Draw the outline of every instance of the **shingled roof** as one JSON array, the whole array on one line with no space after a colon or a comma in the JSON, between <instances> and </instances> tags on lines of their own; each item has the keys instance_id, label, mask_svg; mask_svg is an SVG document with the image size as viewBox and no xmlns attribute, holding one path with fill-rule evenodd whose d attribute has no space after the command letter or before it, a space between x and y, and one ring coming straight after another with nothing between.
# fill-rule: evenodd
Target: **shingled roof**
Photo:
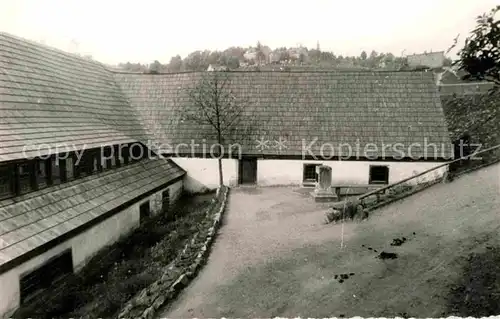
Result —
<instances>
[{"instance_id":1,"label":"shingled roof","mask_svg":"<svg viewBox=\"0 0 500 319\"><path fill-rule=\"evenodd\" d=\"M211 144L215 142L213 130L209 127L181 120L181 109L193 107L184 89L195 85L203 73L159 74L131 74L112 72L99 63L0 32L0 143L0 161L24 158L23 147L44 144L73 144L79 149L136 141L151 142L175 147L183 143ZM304 145L311 145L312 152L318 153L325 143L334 147L334 155L347 156L338 150L339 144L347 144L356 149L347 155L364 156L358 149L374 143L381 152L383 145L398 144L407 147L413 144L433 143L441 145L450 143L437 89L430 72L356 72L227 72L231 77L230 89L246 104L240 129L226 138L227 142L240 144L244 154L269 155L303 155ZM258 148L257 139L269 140L268 147ZM387 150L377 156L402 156ZM273 147L280 138L285 142L281 148ZM419 156L418 150L414 147L412 156ZM448 148L441 153L448 157ZM425 154L421 148L420 157Z\"/></svg>"},{"instance_id":2,"label":"shingled roof","mask_svg":"<svg viewBox=\"0 0 500 319\"><path fill-rule=\"evenodd\" d=\"M319 155L321 144L328 143L338 148L340 143L347 143L355 150L348 154L346 148L334 150L334 155L351 156L366 156L355 151L358 142L362 151L367 144L373 143L379 147L377 156L402 156L387 150L380 155L382 145L401 143L407 148L412 144L435 143L439 146L444 145L442 156L449 156L450 142L441 104L432 73L428 72L228 72L231 80L229 86L236 96L245 103L241 130L229 137L231 143L241 143L243 154L280 155L303 155L303 142L307 145L316 140L310 150ZM216 141L213 132L210 127L182 120L180 109L194 107L184 89L194 86L203 74L199 73L163 74L149 75L116 73L115 79L139 115L149 139L169 147L191 142L208 145ZM257 140L262 138L270 141L269 148L258 148ZM273 143L281 138L286 141L284 148L273 147ZM413 148L412 156L424 156L423 149Z\"/></svg>"},{"instance_id":3,"label":"shingled roof","mask_svg":"<svg viewBox=\"0 0 500 319\"><path fill-rule=\"evenodd\" d=\"M128 104L114 80L112 73L101 64L33 42L0 32L0 162L34 155L31 153L23 154L23 147L33 150L37 149L37 145L47 144L53 147L62 143L80 149L136 141L142 134L142 129L133 110ZM40 154L41 156L48 152L45 146Z\"/></svg>"},{"instance_id":4,"label":"shingled roof","mask_svg":"<svg viewBox=\"0 0 500 319\"><path fill-rule=\"evenodd\" d=\"M47 247L56 240L87 228L94 222L99 221L124 204L159 188L164 188L166 184L184 176L185 172L170 160L157 159L143 161L120 168L41 190L13 199L0 201L0 273L10 266L17 258L26 258L26 254L43 246Z\"/></svg>"}]
</instances>

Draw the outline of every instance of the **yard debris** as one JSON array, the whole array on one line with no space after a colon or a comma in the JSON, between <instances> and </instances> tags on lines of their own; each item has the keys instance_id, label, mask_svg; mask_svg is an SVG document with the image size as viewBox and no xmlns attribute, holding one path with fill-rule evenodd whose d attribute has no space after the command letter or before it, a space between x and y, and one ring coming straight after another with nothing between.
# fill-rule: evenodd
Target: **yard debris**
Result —
<instances>
[{"instance_id":1,"label":"yard debris","mask_svg":"<svg viewBox=\"0 0 500 319\"><path fill-rule=\"evenodd\" d=\"M364 245L362 245L363 248L367 248L368 250L373 251L377 253L378 251L377 250L372 248L373 247L367 247Z\"/></svg>"},{"instance_id":2,"label":"yard debris","mask_svg":"<svg viewBox=\"0 0 500 319\"><path fill-rule=\"evenodd\" d=\"M406 237L402 237L400 238L394 238L391 243L390 245L393 246L400 246L405 243L408 239ZM413 232L413 236L417 235L415 234L417 233Z\"/></svg>"},{"instance_id":3,"label":"yard debris","mask_svg":"<svg viewBox=\"0 0 500 319\"><path fill-rule=\"evenodd\" d=\"M339 283L343 283L346 280L355 275L353 274L355 273L350 272L352 273L347 274L349 273L336 274L334 275L334 279L337 279Z\"/></svg>"},{"instance_id":4,"label":"yard debris","mask_svg":"<svg viewBox=\"0 0 500 319\"><path fill-rule=\"evenodd\" d=\"M334 222L352 220L356 220L361 221L368 218L368 212L363 205L356 201L349 200L349 201L337 203L326 212L325 213L325 222L326 224Z\"/></svg>"},{"instance_id":5,"label":"yard debris","mask_svg":"<svg viewBox=\"0 0 500 319\"><path fill-rule=\"evenodd\" d=\"M341 220L342 214L339 210L332 208L325 213L325 222L326 224L334 222Z\"/></svg>"},{"instance_id":6,"label":"yard debris","mask_svg":"<svg viewBox=\"0 0 500 319\"><path fill-rule=\"evenodd\" d=\"M407 239L405 238L407 237L403 237L401 238L394 238L391 243L390 245L393 246L400 246L404 243L405 243Z\"/></svg>"},{"instance_id":7,"label":"yard debris","mask_svg":"<svg viewBox=\"0 0 500 319\"><path fill-rule=\"evenodd\" d=\"M388 252L382 251L377 257L377 258L382 259L397 259L398 257L399 256L395 253Z\"/></svg>"}]
</instances>

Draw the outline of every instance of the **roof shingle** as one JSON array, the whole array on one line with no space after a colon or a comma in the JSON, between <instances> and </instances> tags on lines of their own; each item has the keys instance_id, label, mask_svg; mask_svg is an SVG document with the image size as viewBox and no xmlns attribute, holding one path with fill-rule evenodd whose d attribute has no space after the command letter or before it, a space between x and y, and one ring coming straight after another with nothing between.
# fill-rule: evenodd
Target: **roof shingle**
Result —
<instances>
[{"instance_id":1,"label":"roof shingle","mask_svg":"<svg viewBox=\"0 0 500 319\"><path fill-rule=\"evenodd\" d=\"M0 162L24 157L23 148L39 149L31 146L45 144L54 145L59 143L74 144L77 149L82 149L86 145L100 146L137 141L143 131L126 100L114 81L112 73L99 63L6 34L0 32ZM45 155L46 147L39 155Z\"/></svg>"},{"instance_id":2,"label":"roof shingle","mask_svg":"<svg viewBox=\"0 0 500 319\"><path fill-rule=\"evenodd\" d=\"M0 201L0 266L42 245L89 222L131 200L185 174L183 170L170 160L157 159L140 162L106 172L27 194L18 198Z\"/></svg>"},{"instance_id":3,"label":"roof shingle","mask_svg":"<svg viewBox=\"0 0 500 319\"><path fill-rule=\"evenodd\" d=\"M339 150L340 144L347 143L354 149L358 142L362 150L368 143L375 143L379 150L378 156L384 155L388 157L401 155L387 149L384 154L380 154L382 145L401 143L406 147L416 143L436 143L438 147L444 145L442 154L447 157L451 148L442 108L432 73L428 72L230 72L230 88L245 104L242 125L247 127L230 136L228 142L241 144L244 154L289 155L303 155L304 146L316 141L311 148L315 154L319 154L321 145L328 143L337 148L334 155L351 156L365 156L355 149L346 155L347 149ZM185 89L196 84L202 75L198 73L190 73L155 75L116 73L115 78L139 115L150 140L174 148L182 143L196 143L208 145L216 141L213 128L181 120L180 108L194 108L193 104L187 96ZM286 140L286 148L257 149L256 140L262 138L271 141L281 138ZM424 156L424 150L413 147L413 156Z\"/></svg>"}]
</instances>

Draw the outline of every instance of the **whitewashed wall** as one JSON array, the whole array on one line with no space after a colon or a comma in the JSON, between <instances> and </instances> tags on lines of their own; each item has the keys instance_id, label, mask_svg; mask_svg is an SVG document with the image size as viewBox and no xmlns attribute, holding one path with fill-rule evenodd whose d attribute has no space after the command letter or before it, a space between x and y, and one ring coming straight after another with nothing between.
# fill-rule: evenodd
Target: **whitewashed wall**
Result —
<instances>
[{"instance_id":1,"label":"whitewashed wall","mask_svg":"<svg viewBox=\"0 0 500 319\"><path fill-rule=\"evenodd\" d=\"M301 185L303 178L303 168L304 164L323 164L332 167L332 183L339 186L346 185L368 185L369 181L369 173L370 165L383 165L389 167L389 183L393 183L442 164L443 163L423 162L386 162L364 161L315 161L293 160L258 160L257 165L257 183L261 186L284 185ZM446 171L446 167L438 170L439 174L441 175Z\"/></svg>"},{"instance_id":2,"label":"whitewashed wall","mask_svg":"<svg viewBox=\"0 0 500 319\"><path fill-rule=\"evenodd\" d=\"M170 192L170 203L173 204L181 194L183 182L182 180L167 187L145 199L96 225L95 226L42 254L4 273L0 274L0 318L7 316L11 313L19 306L20 300L20 277L24 274L38 268L51 258L70 248L72 249L72 257L75 272L82 268L90 258L102 248L115 242L122 236L126 234L139 225L139 219L140 213L139 208L142 203L150 201L151 211L158 213L161 208L161 200L162 192L169 188Z\"/></svg>"},{"instance_id":3,"label":"whitewashed wall","mask_svg":"<svg viewBox=\"0 0 500 319\"><path fill-rule=\"evenodd\" d=\"M216 189L219 185L218 160L209 158L182 158L171 158L175 163L184 169L187 173L184 184L185 190L189 192L202 192L211 189ZM224 185L235 186L238 184L238 167L239 163L237 159L222 159Z\"/></svg>"},{"instance_id":4,"label":"whitewashed wall","mask_svg":"<svg viewBox=\"0 0 500 319\"><path fill-rule=\"evenodd\" d=\"M386 161L382 162L370 161L307 161L303 160L261 159L257 159L257 185L262 186L293 185L302 185L303 177L303 165L308 163L315 164L324 164L332 167L332 172L333 184L338 186L347 185L353 185L366 186L369 182L369 173L370 165L381 165L389 167L389 183L393 183L442 164L442 162L408 162L396 161L392 162ZM187 177L185 183L186 190L193 192L198 192L218 187L218 165L216 159L191 158L172 158L177 164L187 171ZM224 184L231 186L238 185L239 161L235 159L223 159L223 166ZM446 171L445 167L436 171L440 176Z\"/></svg>"}]
</instances>

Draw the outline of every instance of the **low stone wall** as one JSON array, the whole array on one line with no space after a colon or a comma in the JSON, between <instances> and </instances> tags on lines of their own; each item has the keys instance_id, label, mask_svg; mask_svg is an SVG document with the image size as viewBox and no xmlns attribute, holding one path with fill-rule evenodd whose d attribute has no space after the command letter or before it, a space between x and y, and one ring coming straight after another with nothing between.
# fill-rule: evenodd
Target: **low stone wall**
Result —
<instances>
[{"instance_id":1,"label":"low stone wall","mask_svg":"<svg viewBox=\"0 0 500 319\"><path fill-rule=\"evenodd\" d=\"M200 231L196 233L173 262L167 266L161 278L148 287L144 289L128 302L120 311L119 318L153 318L157 310L165 305L175 297L197 274L203 265L207 258L218 228L221 224L222 218L226 205L228 196L229 188L223 187L217 190L216 198L212 201L212 205L207 209L205 221L200 226Z\"/></svg>"}]
</instances>

